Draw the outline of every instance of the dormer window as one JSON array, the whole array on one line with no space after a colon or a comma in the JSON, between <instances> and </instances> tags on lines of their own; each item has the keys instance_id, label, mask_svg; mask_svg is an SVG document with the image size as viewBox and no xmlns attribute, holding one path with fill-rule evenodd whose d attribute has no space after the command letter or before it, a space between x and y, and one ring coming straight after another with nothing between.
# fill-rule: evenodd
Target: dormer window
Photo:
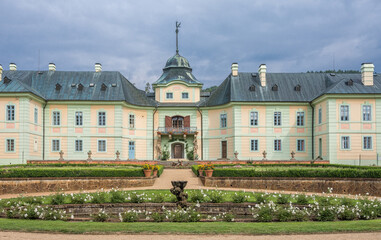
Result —
<instances>
[{"instance_id":1,"label":"dormer window","mask_svg":"<svg viewBox=\"0 0 381 240\"><path fill-rule=\"evenodd\" d=\"M94 87L96 85L94 83L90 83L89 86L90 87Z\"/></svg>"},{"instance_id":2,"label":"dormer window","mask_svg":"<svg viewBox=\"0 0 381 240\"><path fill-rule=\"evenodd\" d=\"M296 91L300 91L301 90L301 86L299 84L295 86L294 90Z\"/></svg>"},{"instance_id":3,"label":"dormer window","mask_svg":"<svg viewBox=\"0 0 381 240\"><path fill-rule=\"evenodd\" d=\"M353 80L351 79L345 83L347 84L345 85L352 86L353 86Z\"/></svg>"},{"instance_id":4,"label":"dormer window","mask_svg":"<svg viewBox=\"0 0 381 240\"><path fill-rule=\"evenodd\" d=\"M278 91L278 85L274 84L272 87L272 91Z\"/></svg>"},{"instance_id":5,"label":"dormer window","mask_svg":"<svg viewBox=\"0 0 381 240\"><path fill-rule=\"evenodd\" d=\"M105 91L107 88L107 87L103 82L101 86L101 91Z\"/></svg>"},{"instance_id":6,"label":"dormer window","mask_svg":"<svg viewBox=\"0 0 381 240\"><path fill-rule=\"evenodd\" d=\"M80 83L79 85L78 83L78 87L77 87L79 91L82 91L84 86Z\"/></svg>"},{"instance_id":7,"label":"dormer window","mask_svg":"<svg viewBox=\"0 0 381 240\"><path fill-rule=\"evenodd\" d=\"M4 83L7 84L11 82L11 79L6 76L4 78Z\"/></svg>"},{"instance_id":8,"label":"dormer window","mask_svg":"<svg viewBox=\"0 0 381 240\"><path fill-rule=\"evenodd\" d=\"M249 92L250 90L251 92L255 91L255 85L251 85L249 88Z\"/></svg>"},{"instance_id":9,"label":"dormer window","mask_svg":"<svg viewBox=\"0 0 381 240\"><path fill-rule=\"evenodd\" d=\"M58 92L62 87L58 82L55 87L55 88Z\"/></svg>"},{"instance_id":10,"label":"dormer window","mask_svg":"<svg viewBox=\"0 0 381 240\"><path fill-rule=\"evenodd\" d=\"M74 82L72 85L71 83L71 86L72 88L77 86L76 85Z\"/></svg>"}]
</instances>

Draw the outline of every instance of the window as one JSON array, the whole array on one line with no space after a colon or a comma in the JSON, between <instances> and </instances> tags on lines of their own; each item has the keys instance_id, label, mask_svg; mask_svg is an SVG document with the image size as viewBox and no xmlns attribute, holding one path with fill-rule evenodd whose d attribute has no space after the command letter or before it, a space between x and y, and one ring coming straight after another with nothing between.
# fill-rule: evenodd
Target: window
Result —
<instances>
[{"instance_id":1,"label":"window","mask_svg":"<svg viewBox=\"0 0 381 240\"><path fill-rule=\"evenodd\" d=\"M60 151L60 140L52 140L52 150L53 152L57 152Z\"/></svg>"},{"instance_id":2,"label":"window","mask_svg":"<svg viewBox=\"0 0 381 240\"><path fill-rule=\"evenodd\" d=\"M132 114L130 114L129 117L129 127L131 128L135 128L135 116Z\"/></svg>"},{"instance_id":3,"label":"window","mask_svg":"<svg viewBox=\"0 0 381 240\"><path fill-rule=\"evenodd\" d=\"M372 120L371 113L371 105L363 105L363 121L370 121Z\"/></svg>"},{"instance_id":4,"label":"window","mask_svg":"<svg viewBox=\"0 0 381 240\"><path fill-rule=\"evenodd\" d=\"M83 150L83 141L81 140L75 140L75 151L80 152L84 151Z\"/></svg>"},{"instance_id":5,"label":"window","mask_svg":"<svg viewBox=\"0 0 381 240\"><path fill-rule=\"evenodd\" d=\"M349 136L344 136L342 137L341 138L341 148L344 149L350 149L350 140Z\"/></svg>"},{"instance_id":6,"label":"window","mask_svg":"<svg viewBox=\"0 0 381 240\"><path fill-rule=\"evenodd\" d=\"M174 116L176 117L172 117L172 127L175 128L183 128L184 124L184 118L180 116Z\"/></svg>"},{"instance_id":7,"label":"window","mask_svg":"<svg viewBox=\"0 0 381 240\"><path fill-rule=\"evenodd\" d=\"M253 139L252 141L251 139L251 143L250 147L251 151L258 151L258 140L257 139Z\"/></svg>"},{"instance_id":8,"label":"window","mask_svg":"<svg viewBox=\"0 0 381 240\"><path fill-rule=\"evenodd\" d=\"M223 128L227 127L227 114L221 114L220 117L220 127Z\"/></svg>"},{"instance_id":9,"label":"window","mask_svg":"<svg viewBox=\"0 0 381 240\"><path fill-rule=\"evenodd\" d=\"M318 113L318 123L321 124L322 122L322 110L323 109L319 108Z\"/></svg>"},{"instance_id":10,"label":"window","mask_svg":"<svg viewBox=\"0 0 381 240\"><path fill-rule=\"evenodd\" d=\"M250 115L250 125L253 126L257 126L258 124L258 112L251 112Z\"/></svg>"},{"instance_id":11,"label":"window","mask_svg":"<svg viewBox=\"0 0 381 240\"><path fill-rule=\"evenodd\" d=\"M363 137L363 149L370 150L372 149L372 137L368 136L367 137Z\"/></svg>"},{"instance_id":12,"label":"window","mask_svg":"<svg viewBox=\"0 0 381 240\"><path fill-rule=\"evenodd\" d=\"M301 152L305 151L305 140L297 140L297 151Z\"/></svg>"},{"instance_id":13,"label":"window","mask_svg":"<svg viewBox=\"0 0 381 240\"><path fill-rule=\"evenodd\" d=\"M38 124L38 108L34 108L34 123L37 124Z\"/></svg>"},{"instance_id":14,"label":"window","mask_svg":"<svg viewBox=\"0 0 381 240\"><path fill-rule=\"evenodd\" d=\"M6 120L9 121L14 121L15 119L15 106L13 105L7 105L7 113Z\"/></svg>"},{"instance_id":15,"label":"window","mask_svg":"<svg viewBox=\"0 0 381 240\"><path fill-rule=\"evenodd\" d=\"M280 126L281 124L281 112L274 112L274 125L276 126Z\"/></svg>"},{"instance_id":16,"label":"window","mask_svg":"<svg viewBox=\"0 0 381 240\"><path fill-rule=\"evenodd\" d=\"M98 125L101 126L105 126L106 124L106 112L98 112Z\"/></svg>"},{"instance_id":17,"label":"window","mask_svg":"<svg viewBox=\"0 0 381 240\"><path fill-rule=\"evenodd\" d=\"M166 94L166 98L169 99L173 99L173 93L169 92L167 93Z\"/></svg>"},{"instance_id":18,"label":"window","mask_svg":"<svg viewBox=\"0 0 381 240\"><path fill-rule=\"evenodd\" d=\"M106 152L106 140L98 140L98 152Z\"/></svg>"},{"instance_id":19,"label":"window","mask_svg":"<svg viewBox=\"0 0 381 240\"><path fill-rule=\"evenodd\" d=\"M6 139L6 152L14 152L15 150L15 140L13 139Z\"/></svg>"},{"instance_id":20,"label":"window","mask_svg":"<svg viewBox=\"0 0 381 240\"><path fill-rule=\"evenodd\" d=\"M81 112L75 112L75 118L76 126L82 126L83 124L83 113Z\"/></svg>"},{"instance_id":21,"label":"window","mask_svg":"<svg viewBox=\"0 0 381 240\"><path fill-rule=\"evenodd\" d=\"M304 112L297 112L297 126L304 126Z\"/></svg>"},{"instance_id":22,"label":"window","mask_svg":"<svg viewBox=\"0 0 381 240\"><path fill-rule=\"evenodd\" d=\"M274 151L281 151L281 140L277 139L275 139L274 142Z\"/></svg>"},{"instance_id":23,"label":"window","mask_svg":"<svg viewBox=\"0 0 381 240\"><path fill-rule=\"evenodd\" d=\"M60 112L56 111L54 111L53 114L53 125L58 126L60 125Z\"/></svg>"},{"instance_id":24,"label":"window","mask_svg":"<svg viewBox=\"0 0 381 240\"><path fill-rule=\"evenodd\" d=\"M183 92L182 95L182 99L188 99L189 97L189 96L188 92Z\"/></svg>"},{"instance_id":25,"label":"window","mask_svg":"<svg viewBox=\"0 0 381 240\"><path fill-rule=\"evenodd\" d=\"M340 120L343 121L349 121L349 106L347 105L342 105L340 108Z\"/></svg>"}]
</instances>

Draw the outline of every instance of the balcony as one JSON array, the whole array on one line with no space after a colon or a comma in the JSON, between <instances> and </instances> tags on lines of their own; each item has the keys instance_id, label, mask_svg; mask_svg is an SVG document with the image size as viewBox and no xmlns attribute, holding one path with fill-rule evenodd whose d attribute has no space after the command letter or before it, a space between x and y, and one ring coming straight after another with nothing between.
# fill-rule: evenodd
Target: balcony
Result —
<instances>
[{"instance_id":1,"label":"balcony","mask_svg":"<svg viewBox=\"0 0 381 240\"><path fill-rule=\"evenodd\" d=\"M160 133L166 135L175 135L192 134L197 134L197 128L195 127L160 127L157 129L158 133Z\"/></svg>"}]
</instances>

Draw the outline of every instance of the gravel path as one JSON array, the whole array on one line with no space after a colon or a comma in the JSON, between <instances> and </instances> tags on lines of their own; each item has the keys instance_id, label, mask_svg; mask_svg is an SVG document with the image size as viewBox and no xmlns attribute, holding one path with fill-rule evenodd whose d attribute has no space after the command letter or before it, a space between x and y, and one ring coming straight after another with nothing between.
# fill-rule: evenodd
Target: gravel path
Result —
<instances>
[{"instance_id":1,"label":"gravel path","mask_svg":"<svg viewBox=\"0 0 381 240\"><path fill-rule=\"evenodd\" d=\"M58 240L74 239L79 240L122 240L126 239L143 240L149 240L153 239L158 240L169 240L173 239L176 240L180 239L189 240L198 240L202 239L209 240L223 240L227 239L252 240L292 240L296 239L317 240L360 240L364 239L369 240L381 240L381 233L377 232L373 233L358 233L336 234L326 234L304 235L262 235L258 236L236 235L84 235L62 234L27 233L19 232L0 232L0 240L22 240L26 239L33 240L49 240L53 239Z\"/></svg>"}]
</instances>

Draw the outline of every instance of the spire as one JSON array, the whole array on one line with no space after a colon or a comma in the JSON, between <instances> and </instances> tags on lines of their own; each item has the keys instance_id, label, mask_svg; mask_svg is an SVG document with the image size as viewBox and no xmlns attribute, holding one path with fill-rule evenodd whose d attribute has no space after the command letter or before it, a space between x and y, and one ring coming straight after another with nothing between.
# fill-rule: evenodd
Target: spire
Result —
<instances>
[{"instance_id":1,"label":"spire","mask_svg":"<svg viewBox=\"0 0 381 240\"><path fill-rule=\"evenodd\" d=\"M176 32L175 30L176 34L176 54L180 53L179 52L178 47L178 36L179 30L181 23L177 21L176 22Z\"/></svg>"}]
</instances>

